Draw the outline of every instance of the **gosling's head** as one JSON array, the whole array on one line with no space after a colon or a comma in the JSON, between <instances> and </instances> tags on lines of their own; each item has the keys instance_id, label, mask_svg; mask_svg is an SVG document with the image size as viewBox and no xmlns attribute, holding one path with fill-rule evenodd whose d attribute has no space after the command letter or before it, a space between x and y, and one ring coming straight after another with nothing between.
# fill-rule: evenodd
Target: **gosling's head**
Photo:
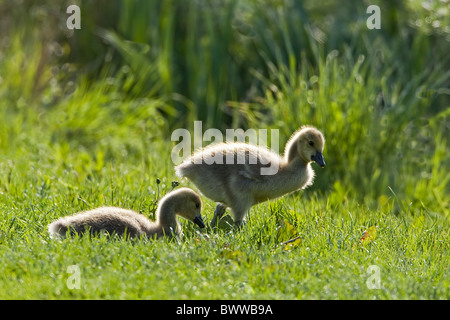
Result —
<instances>
[{"instance_id":1,"label":"gosling's head","mask_svg":"<svg viewBox=\"0 0 450 320\"><path fill-rule=\"evenodd\" d=\"M182 217L195 223L201 228L205 227L201 214L202 205L202 201L200 197L197 193L192 190L188 188L181 188L172 192L171 191L171 196L177 199L177 204L175 208L176 213Z\"/></svg>"},{"instance_id":2,"label":"gosling's head","mask_svg":"<svg viewBox=\"0 0 450 320\"><path fill-rule=\"evenodd\" d=\"M293 135L288 143L289 153L288 155L291 159L294 155L299 157L306 163L313 161L322 167L325 167L325 163L322 152L323 152L325 140L323 135L320 131L313 127L309 126L304 126Z\"/></svg>"}]
</instances>

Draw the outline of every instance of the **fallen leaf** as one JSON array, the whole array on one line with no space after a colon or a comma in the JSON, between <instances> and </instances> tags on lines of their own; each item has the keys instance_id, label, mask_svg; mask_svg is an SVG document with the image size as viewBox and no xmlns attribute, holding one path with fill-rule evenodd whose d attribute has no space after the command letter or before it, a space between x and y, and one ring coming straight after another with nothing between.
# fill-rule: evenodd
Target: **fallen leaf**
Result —
<instances>
[{"instance_id":1,"label":"fallen leaf","mask_svg":"<svg viewBox=\"0 0 450 320\"><path fill-rule=\"evenodd\" d=\"M281 220L281 225L278 229L277 234L277 238L278 242L285 242L293 238L298 236L298 232L297 230L292 224L285 220Z\"/></svg>"},{"instance_id":2,"label":"fallen leaf","mask_svg":"<svg viewBox=\"0 0 450 320\"><path fill-rule=\"evenodd\" d=\"M357 244L355 243L352 247L352 249L356 249L356 247L362 245L360 244L365 245L373 241L376 237L376 232L377 234L376 227L374 226L372 226L363 232L363 233Z\"/></svg>"},{"instance_id":3,"label":"fallen leaf","mask_svg":"<svg viewBox=\"0 0 450 320\"><path fill-rule=\"evenodd\" d=\"M364 244L368 243L375 239L376 237L376 228L375 226L371 226L365 231L364 232L361 238L360 237L360 242Z\"/></svg>"},{"instance_id":4,"label":"fallen leaf","mask_svg":"<svg viewBox=\"0 0 450 320\"><path fill-rule=\"evenodd\" d=\"M285 245L284 250L289 250L297 247L301 244L302 240L300 237L296 237L296 238L291 239L283 243Z\"/></svg>"}]
</instances>

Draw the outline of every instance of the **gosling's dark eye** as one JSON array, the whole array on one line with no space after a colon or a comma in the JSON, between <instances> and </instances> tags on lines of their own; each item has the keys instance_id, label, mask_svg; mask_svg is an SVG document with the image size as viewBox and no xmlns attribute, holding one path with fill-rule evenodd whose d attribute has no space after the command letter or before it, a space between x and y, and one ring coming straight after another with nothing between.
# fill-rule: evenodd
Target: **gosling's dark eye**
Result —
<instances>
[{"instance_id":1,"label":"gosling's dark eye","mask_svg":"<svg viewBox=\"0 0 450 320\"><path fill-rule=\"evenodd\" d=\"M309 141L309 145L312 146L314 145L314 142L313 141Z\"/></svg>"},{"instance_id":2,"label":"gosling's dark eye","mask_svg":"<svg viewBox=\"0 0 450 320\"><path fill-rule=\"evenodd\" d=\"M201 206L199 205L201 204L197 203L195 204L196 208L199 208Z\"/></svg>"}]
</instances>

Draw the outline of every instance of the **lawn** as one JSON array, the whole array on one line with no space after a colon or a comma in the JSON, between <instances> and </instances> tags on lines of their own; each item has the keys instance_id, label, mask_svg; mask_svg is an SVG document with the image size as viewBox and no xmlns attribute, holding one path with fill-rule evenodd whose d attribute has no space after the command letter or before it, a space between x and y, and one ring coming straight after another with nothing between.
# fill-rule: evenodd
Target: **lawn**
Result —
<instances>
[{"instance_id":1,"label":"lawn","mask_svg":"<svg viewBox=\"0 0 450 320\"><path fill-rule=\"evenodd\" d=\"M450 40L448 3L405 1L396 6L381 0L382 30L367 30L367 2L349 8L329 3L321 8L312 1L299 2L210 0L205 6L199 1L117 1L109 7L102 1L80 1L82 30L67 31L65 5L47 1L23 4L0 1L1 39L0 50L0 299L450 299L450 162L448 140L450 128ZM99 237L50 239L46 226L59 217L104 205L119 206L139 211L153 220L158 200L177 185L196 189L194 184L176 177L170 151L177 143L170 136L177 127L192 130L195 120L203 121L203 128L279 129L280 153L291 133L305 123L319 127L325 135L325 169L313 164L316 176L313 187L252 207L243 230L233 230L226 215L218 230L202 229L181 218L184 238L161 241ZM211 221L216 203L202 196L204 222ZM95 15L102 6L102 15Z\"/></svg>"},{"instance_id":2,"label":"lawn","mask_svg":"<svg viewBox=\"0 0 450 320\"><path fill-rule=\"evenodd\" d=\"M46 176L44 164L31 162L32 171L24 169L30 176L11 173L10 184L19 185L2 194L1 255L1 299L278 299L445 299L449 297L448 251L449 247L448 224L440 218L431 216L425 208L410 206L411 216L407 218L393 213L395 201L391 200L378 208L371 209L352 200L329 197L312 197L306 200L300 193L272 202L259 205L251 210L247 227L240 232L227 230L226 223L219 231L201 230L184 220L185 238L175 241L162 241L110 239L104 237L57 240L49 238L45 226L59 216L102 205L118 205L134 209L152 217L159 187L147 167L132 167L125 165L106 169L79 182L76 172L66 171L63 178ZM214 204L205 199L204 215L211 220ZM161 194L172 179L161 176ZM379 286L375 281L373 268L379 271ZM363 240L363 233L369 229L373 232ZM297 241L284 244L295 237L301 237ZM174 176L166 170L167 177Z\"/></svg>"}]
</instances>

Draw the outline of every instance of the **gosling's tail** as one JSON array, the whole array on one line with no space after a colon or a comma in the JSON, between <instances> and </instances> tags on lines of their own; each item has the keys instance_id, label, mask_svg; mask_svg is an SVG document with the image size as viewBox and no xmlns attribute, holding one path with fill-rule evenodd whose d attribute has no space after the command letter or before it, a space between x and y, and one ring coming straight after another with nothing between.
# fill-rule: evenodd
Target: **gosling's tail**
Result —
<instances>
[{"instance_id":1,"label":"gosling's tail","mask_svg":"<svg viewBox=\"0 0 450 320\"><path fill-rule=\"evenodd\" d=\"M187 176L188 167L189 163L184 162L179 165L175 167L176 174L180 179Z\"/></svg>"},{"instance_id":2,"label":"gosling's tail","mask_svg":"<svg viewBox=\"0 0 450 320\"><path fill-rule=\"evenodd\" d=\"M66 224L62 221L58 220L56 221L55 221L48 226L48 231L50 234L51 238L55 238L65 236L68 229Z\"/></svg>"}]
</instances>

